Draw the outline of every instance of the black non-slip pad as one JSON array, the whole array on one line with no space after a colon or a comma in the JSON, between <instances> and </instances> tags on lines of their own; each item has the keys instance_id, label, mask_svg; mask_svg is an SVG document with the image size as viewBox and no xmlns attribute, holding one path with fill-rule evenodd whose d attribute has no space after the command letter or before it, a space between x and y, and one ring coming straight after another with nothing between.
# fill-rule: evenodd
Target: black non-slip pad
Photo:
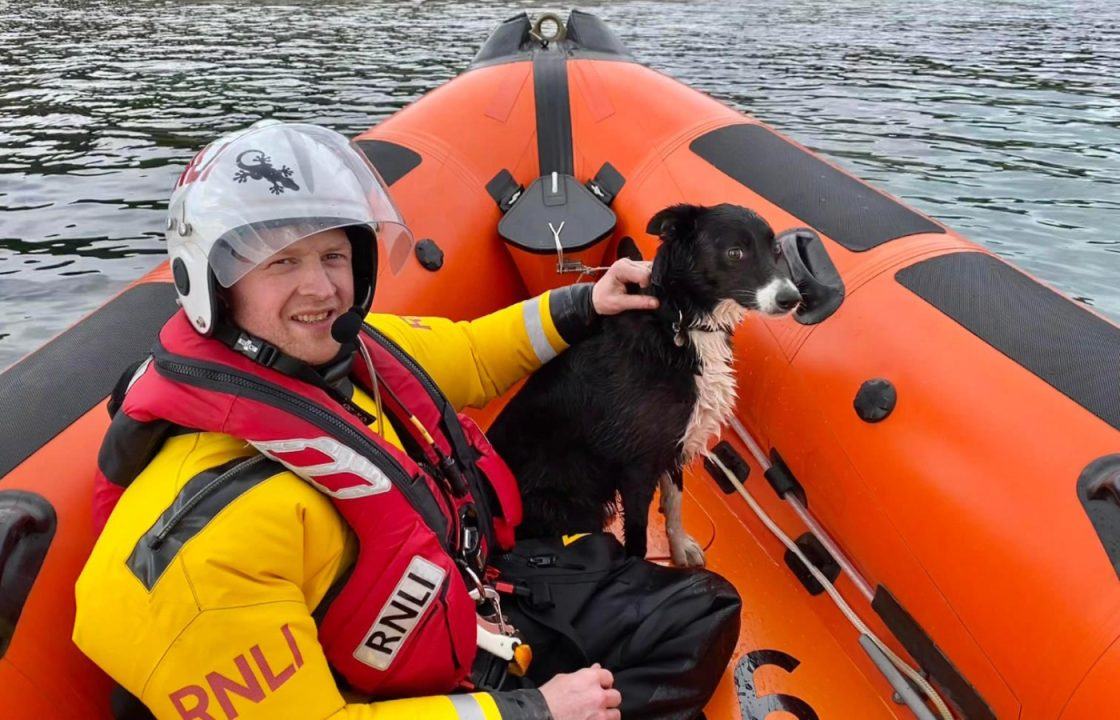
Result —
<instances>
[{"instance_id":1,"label":"black non-slip pad","mask_svg":"<svg viewBox=\"0 0 1120 720\"><path fill-rule=\"evenodd\" d=\"M896 273L897 281L981 339L1116 429L1120 429L1120 329L1046 287L997 258L978 252L961 252L935 257L904 268Z\"/></svg>"},{"instance_id":2,"label":"black non-slip pad","mask_svg":"<svg viewBox=\"0 0 1120 720\"><path fill-rule=\"evenodd\" d=\"M422 158L419 154L407 147L383 140L361 140L356 143L377 170L386 184L390 186L421 164Z\"/></svg>"},{"instance_id":3,"label":"black non-slip pad","mask_svg":"<svg viewBox=\"0 0 1120 720\"><path fill-rule=\"evenodd\" d=\"M98 403L106 398L125 368L148 353L161 327L177 308L173 286L169 283L145 283L129 289L40 349L0 375L0 415L3 419L3 431L0 435L0 478L5 475Z\"/></svg>"},{"instance_id":4,"label":"black non-slip pad","mask_svg":"<svg viewBox=\"0 0 1120 720\"><path fill-rule=\"evenodd\" d=\"M762 126L751 124L739 124L716 129L694 140L689 149L719 170L851 251L865 251L897 238L918 233L945 233L944 229L936 223L842 172Z\"/></svg>"}]
</instances>

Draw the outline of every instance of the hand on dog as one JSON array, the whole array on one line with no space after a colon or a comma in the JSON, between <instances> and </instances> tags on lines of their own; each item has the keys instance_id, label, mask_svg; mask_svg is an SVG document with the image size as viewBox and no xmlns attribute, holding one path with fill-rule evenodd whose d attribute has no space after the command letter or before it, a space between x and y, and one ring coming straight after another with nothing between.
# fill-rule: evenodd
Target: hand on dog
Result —
<instances>
[{"instance_id":1,"label":"hand on dog","mask_svg":"<svg viewBox=\"0 0 1120 720\"><path fill-rule=\"evenodd\" d=\"M570 674L559 674L541 686L540 690L552 715L555 720L619 720L620 716L619 706L621 702L621 693L613 688L613 675L597 663L589 668L585 668Z\"/></svg>"},{"instance_id":2,"label":"hand on dog","mask_svg":"<svg viewBox=\"0 0 1120 720\"><path fill-rule=\"evenodd\" d=\"M638 294L627 294L626 284L635 283L642 287L649 287L652 263L647 261L640 262L624 258L616 261L595 284L592 291L592 303L595 310L600 316L612 315L631 310L652 310L657 308L659 304L657 299L651 296Z\"/></svg>"}]
</instances>

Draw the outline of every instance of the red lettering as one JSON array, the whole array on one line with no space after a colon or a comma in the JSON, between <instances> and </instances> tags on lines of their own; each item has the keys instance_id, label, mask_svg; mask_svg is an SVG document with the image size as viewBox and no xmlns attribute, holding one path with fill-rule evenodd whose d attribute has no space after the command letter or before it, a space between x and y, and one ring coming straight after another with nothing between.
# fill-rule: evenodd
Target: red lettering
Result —
<instances>
[{"instance_id":1,"label":"red lettering","mask_svg":"<svg viewBox=\"0 0 1120 720\"><path fill-rule=\"evenodd\" d=\"M294 662L297 669L301 667L303 663L302 656L295 639L288 624L286 624L281 627L281 631L285 638L292 653Z\"/></svg>"},{"instance_id":2,"label":"red lettering","mask_svg":"<svg viewBox=\"0 0 1120 720\"><path fill-rule=\"evenodd\" d=\"M235 695L255 703L261 703L266 698L266 691L244 654L235 657L233 661L241 676L241 682L214 671L206 674L205 679L210 689L210 694L202 685L188 685L169 694L169 699L183 720L217 720L207 712L212 693L229 720L233 720L239 716L230 696ZM249 652L270 692L274 692L287 682L304 663L303 658L290 626L286 623L280 629L292 654L292 663L286 666L278 673L273 672L260 646L256 644L250 648ZM188 707L192 698L195 703Z\"/></svg>"},{"instance_id":3,"label":"red lettering","mask_svg":"<svg viewBox=\"0 0 1120 720\"><path fill-rule=\"evenodd\" d=\"M169 694L169 698L183 720L216 720L207 713L209 697L205 689L197 685L189 685ZM198 702L195 706L188 709L185 705L184 700L189 697L193 697Z\"/></svg>"},{"instance_id":4,"label":"red lettering","mask_svg":"<svg viewBox=\"0 0 1120 720\"><path fill-rule=\"evenodd\" d=\"M205 181L213 168L213 160L217 158L217 154L212 148L208 146L191 160L179 177L176 183L175 188L191 183L197 180Z\"/></svg>"},{"instance_id":5,"label":"red lettering","mask_svg":"<svg viewBox=\"0 0 1120 720\"><path fill-rule=\"evenodd\" d=\"M211 672L206 675L206 679L213 693L229 720L234 720L239 714L229 697L230 692L258 704L264 699L265 694L259 680L255 675L243 654L234 658L234 662L241 674L244 685L217 672Z\"/></svg>"},{"instance_id":6,"label":"red lettering","mask_svg":"<svg viewBox=\"0 0 1120 720\"><path fill-rule=\"evenodd\" d=\"M199 174L197 165L198 166L207 151L203 150L191 160L181 173L175 185L176 189L181 186L192 182L197 179Z\"/></svg>"},{"instance_id":7,"label":"red lettering","mask_svg":"<svg viewBox=\"0 0 1120 720\"><path fill-rule=\"evenodd\" d=\"M274 692L290 678L296 672L296 665L290 664L283 669L279 675L274 674L267 662L263 652L258 645L255 645L249 650L260 671L270 691Z\"/></svg>"}]
</instances>

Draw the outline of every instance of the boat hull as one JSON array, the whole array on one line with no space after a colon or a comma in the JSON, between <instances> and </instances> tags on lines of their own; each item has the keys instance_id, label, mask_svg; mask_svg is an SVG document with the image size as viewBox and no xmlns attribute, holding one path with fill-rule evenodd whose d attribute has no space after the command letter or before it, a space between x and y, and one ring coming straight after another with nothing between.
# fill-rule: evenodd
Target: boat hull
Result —
<instances>
[{"instance_id":1,"label":"boat hull","mask_svg":"<svg viewBox=\"0 0 1120 720\"><path fill-rule=\"evenodd\" d=\"M526 44L519 18L497 31L469 70L356 139L383 175L416 238L439 247L443 263L409 262L400 275L379 277L375 310L405 314L473 318L578 277L554 272L556 258L544 253L534 268L499 232L503 198L493 182L503 170L523 188L560 167L581 182L593 180L607 163L625 180L610 203L618 223L588 257L611 259L628 247L651 259L659 241L644 230L654 212L674 203L737 203L758 212L777 230L812 227L843 285L843 302L819 323L749 317L734 337L739 389L736 418L768 459L788 469L809 512L859 574L871 598L846 574L835 585L861 618L901 656L924 669L960 718L1090 718L1115 705L1113 689L1120 662L1120 512L1110 492L1108 459L1120 451L1120 403L1112 360L1120 359L1120 329L940 224L864 183L756 120L636 62L604 27L583 17L581 39L568 45L557 82L556 60ZM71 646L72 585L92 541L88 504L98 441L108 422L102 404L117 374L141 352L175 304L164 267L0 377L4 415L38 418L60 390L80 384L86 393L31 430L14 428L0 465L0 496L16 489L37 493L53 506L58 525L0 665L0 705L20 717L48 717L60 707L81 708L83 717L105 716L108 681ZM686 470L685 526L705 547L710 567L733 581L744 597L742 632L733 661L706 712L709 718L762 718L779 709L799 718L910 718L836 606L800 582L783 547L739 496L701 461ZM810 532L802 517L776 492L739 434L728 431L721 440L751 468L744 486L792 539ZM92 323L127 340L128 354L103 341L92 359L77 361ZM655 511L650 556L668 556ZM141 318L125 299L137 292L154 294ZM485 425L505 400L476 413ZM552 116L566 111L568 136Z\"/></svg>"}]
</instances>

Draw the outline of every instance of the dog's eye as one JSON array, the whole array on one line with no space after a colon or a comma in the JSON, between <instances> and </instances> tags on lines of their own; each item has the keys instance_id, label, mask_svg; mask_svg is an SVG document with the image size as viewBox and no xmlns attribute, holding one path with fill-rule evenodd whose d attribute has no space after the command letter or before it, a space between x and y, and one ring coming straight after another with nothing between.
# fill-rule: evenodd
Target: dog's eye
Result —
<instances>
[{"instance_id":1,"label":"dog's eye","mask_svg":"<svg viewBox=\"0 0 1120 720\"><path fill-rule=\"evenodd\" d=\"M738 247L732 247L727 251L728 257L732 259L737 261L742 259L744 254L742 248Z\"/></svg>"}]
</instances>

